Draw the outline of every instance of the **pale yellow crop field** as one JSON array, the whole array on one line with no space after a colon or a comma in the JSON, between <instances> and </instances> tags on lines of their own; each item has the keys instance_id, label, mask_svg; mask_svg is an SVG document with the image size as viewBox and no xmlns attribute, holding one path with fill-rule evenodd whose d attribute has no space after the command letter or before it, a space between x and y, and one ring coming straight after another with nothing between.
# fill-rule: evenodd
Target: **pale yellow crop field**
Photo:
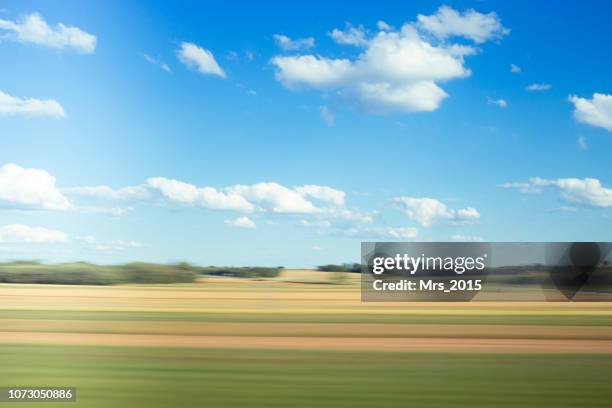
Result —
<instances>
[{"instance_id":1,"label":"pale yellow crop field","mask_svg":"<svg viewBox=\"0 0 612 408\"><path fill-rule=\"evenodd\" d=\"M468 302L462 303L416 302L373 303L361 301L358 274L337 282L333 274L306 270L285 270L278 278L261 280L216 277L204 278L193 284L130 286L0 285L0 343L130 344L173 345L208 347L266 347L395 350L422 350L427 348L450 350L493 350L498 349L612 352L612 304L601 302Z\"/></svg>"}]
</instances>

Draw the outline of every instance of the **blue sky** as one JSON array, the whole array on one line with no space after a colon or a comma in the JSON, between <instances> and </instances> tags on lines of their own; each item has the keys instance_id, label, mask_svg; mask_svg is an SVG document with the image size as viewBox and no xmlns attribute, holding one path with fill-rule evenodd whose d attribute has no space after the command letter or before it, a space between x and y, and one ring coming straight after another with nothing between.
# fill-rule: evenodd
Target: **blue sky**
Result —
<instances>
[{"instance_id":1,"label":"blue sky","mask_svg":"<svg viewBox=\"0 0 612 408\"><path fill-rule=\"evenodd\" d=\"M313 2L305 9L267 5L190 2L67 2L0 1L0 258L35 258L50 261L86 260L107 263L141 260L164 262L183 260L204 264L309 266L332 262L357 261L361 240L609 241L612 222L612 178L609 155L612 145L612 95L610 2L474 2L348 3Z\"/></svg>"}]
</instances>

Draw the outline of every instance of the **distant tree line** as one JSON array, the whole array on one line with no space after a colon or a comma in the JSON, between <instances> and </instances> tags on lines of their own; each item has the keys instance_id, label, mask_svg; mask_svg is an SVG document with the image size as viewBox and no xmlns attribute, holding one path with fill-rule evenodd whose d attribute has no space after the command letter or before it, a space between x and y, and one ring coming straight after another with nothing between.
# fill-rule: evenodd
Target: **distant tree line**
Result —
<instances>
[{"instance_id":1,"label":"distant tree line","mask_svg":"<svg viewBox=\"0 0 612 408\"><path fill-rule=\"evenodd\" d=\"M330 264L318 266L317 268L319 271L332 272L340 272L357 273L361 273L361 264L357 263L344 263L342 264Z\"/></svg>"},{"instance_id":2,"label":"distant tree line","mask_svg":"<svg viewBox=\"0 0 612 408\"><path fill-rule=\"evenodd\" d=\"M202 267L200 273L205 275L234 277L255 279L262 278L270 278L277 277L283 267L224 267L210 266L208 267Z\"/></svg>"},{"instance_id":3,"label":"distant tree line","mask_svg":"<svg viewBox=\"0 0 612 408\"><path fill-rule=\"evenodd\" d=\"M202 267L187 263L163 264L135 262L119 265L100 265L84 262L53 264L45 264L34 261L19 261L7 263L0 263L0 283L51 284L80 285L146 284L193 283L200 275L229 276L243 278L269 278L278 276L281 268L251 267Z\"/></svg>"}]
</instances>

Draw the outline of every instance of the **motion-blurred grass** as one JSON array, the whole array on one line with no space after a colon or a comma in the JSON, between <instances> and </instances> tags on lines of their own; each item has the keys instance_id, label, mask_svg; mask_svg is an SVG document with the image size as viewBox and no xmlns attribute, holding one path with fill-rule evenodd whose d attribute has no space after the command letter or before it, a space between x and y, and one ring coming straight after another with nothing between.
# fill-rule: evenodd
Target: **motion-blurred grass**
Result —
<instances>
[{"instance_id":1,"label":"motion-blurred grass","mask_svg":"<svg viewBox=\"0 0 612 408\"><path fill-rule=\"evenodd\" d=\"M3 346L0 350L0 376L3 384L47 386L68 385L77 387L78 402L64 404L73 407L283 407L488 407L608 407L612 398L610 375L612 368L612 356L477 354L344 352L269 350L172 349L104 347L30 346ZM41 407L40 403L32 404L19 403L19 407Z\"/></svg>"}]
</instances>

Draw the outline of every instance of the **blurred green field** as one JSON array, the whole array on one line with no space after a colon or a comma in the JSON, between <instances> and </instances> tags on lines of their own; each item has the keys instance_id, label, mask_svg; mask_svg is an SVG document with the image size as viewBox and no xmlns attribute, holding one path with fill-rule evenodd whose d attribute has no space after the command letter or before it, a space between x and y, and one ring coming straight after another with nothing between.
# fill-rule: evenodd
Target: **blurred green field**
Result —
<instances>
[{"instance_id":1,"label":"blurred green field","mask_svg":"<svg viewBox=\"0 0 612 408\"><path fill-rule=\"evenodd\" d=\"M612 401L612 304L603 302L569 302L361 303L358 281L352 275L338 283L335 276L299 271L263 281L213 276L191 284L155 285L84 286L0 284L0 386L76 386L79 401L52 406L85 407L150 407L173 406L234 407L519 407L608 407ZM41 404L18 403L19 408ZM329 276L333 284L323 284Z\"/></svg>"},{"instance_id":2,"label":"blurred green field","mask_svg":"<svg viewBox=\"0 0 612 408\"><path fill-rule=\"evenodd\" d=\"M609 385L612 368L612 356L570 355L544 355L413 353L385 353L307 352L247 350L126 348L117 347L5 346L0 350L0 372L3 383L53 386L60 384L77 387L77 402L63 405L75 407L256 407L395 407L404 406L429 407L607 407L612 399L612 389ZM19 407L37 407L41 404L18 403Z\"/></svg>"}]
</instances>

